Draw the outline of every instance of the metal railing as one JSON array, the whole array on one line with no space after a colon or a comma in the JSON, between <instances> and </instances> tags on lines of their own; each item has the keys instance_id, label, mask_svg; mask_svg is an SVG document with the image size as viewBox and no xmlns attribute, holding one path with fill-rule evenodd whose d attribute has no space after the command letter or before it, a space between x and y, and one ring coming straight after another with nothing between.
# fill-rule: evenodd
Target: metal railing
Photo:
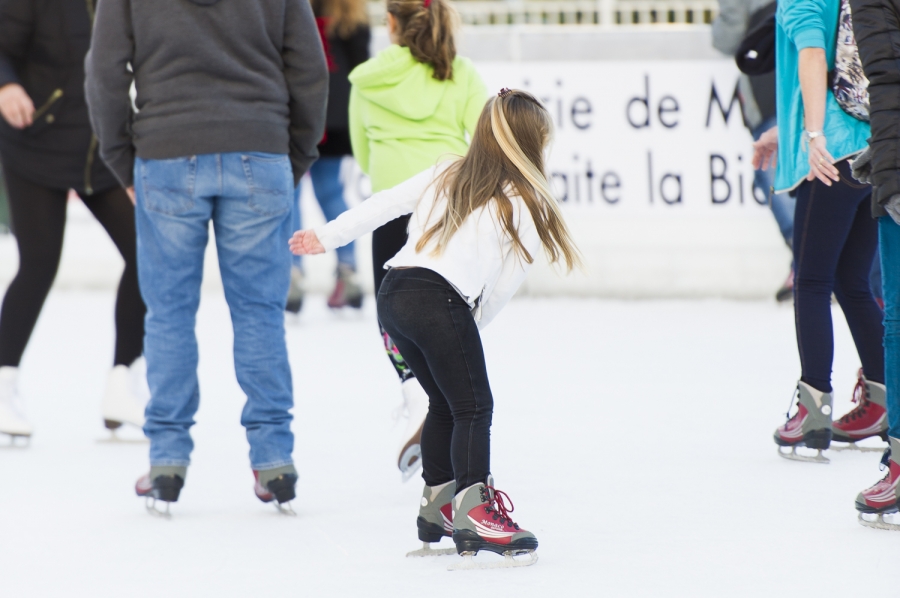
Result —
<instances>
[{"instance_id":1,"label":"metal railing","mask_svg":"<svg viewBox=\"0 0 900 598\"><path fill-rule=\"evenodd\" d=\"M710 24L718 11L718 0L467 0L453 1L464 25L534 24L571 25L584 24L597 25L672 24ZM385 5L383 0L368 3L372 24L384 23Z\"/></svg>"}]
</instances>

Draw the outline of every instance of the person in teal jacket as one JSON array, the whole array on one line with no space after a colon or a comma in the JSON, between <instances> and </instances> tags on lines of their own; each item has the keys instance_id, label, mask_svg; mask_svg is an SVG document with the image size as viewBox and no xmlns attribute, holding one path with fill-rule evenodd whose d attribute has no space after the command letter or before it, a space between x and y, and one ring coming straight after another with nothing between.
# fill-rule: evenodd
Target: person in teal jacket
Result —
<instances>
[{"instance_id":1,"label":"person in teal jacket","mask_svg":"<svg viewBox=\"0 0 900 598\"><path fill-rule=\"evenodd\" d=\"M847 39L852 33L849 13L840 17L841 0L779 0L776 16L776 65L779 156L776 177L776 190L794 192L797 198L793 244L796 267L794 293L795 323L801 366L797 412L773 434L776 444L793 449L782 456L804 460L795 450L798 445L820 450L813 460L825 460L821 453L834 440L848 442L882 434L881 428L861 424L868 420L865 413L885 405L882 313L870 290L869 275L877 245L877 226L869 211L870 186L858 183L851 177L849 159L865 149L870 131L868 123L851 116L837 103L829 81L829 71L834 68L837 36ZM864 369L859 382L866 394L856 409L832 424L833 393L831 375L834 344L831 311L832 292L837 299L845 315Z\"/></svg>"},{"instance_id":2,"label":"person in teal jacket","mask_svg":"<svg viewBox=\"0 0 900 598\"><path fill-rule=\"evenodd\" d=\"M470 60L456 55L454 37L457 15L447 0L387 0L387 24L391 45L352 71L349 113L350 138L354 156L363 171L370 176L373 193L391 188L442 161L467 154L468 143L487 100L487 90ZM401 381L405 410L410 418L399 450L398 465L405 481L421 466L420 445L421 432L428 406L428 397L386 332L380 328L386 351ZM373 231L372 247L374 284L376 295L386 273L384 266L406 243L409 216L403 216Z\"/></svg>"}]
</instances>

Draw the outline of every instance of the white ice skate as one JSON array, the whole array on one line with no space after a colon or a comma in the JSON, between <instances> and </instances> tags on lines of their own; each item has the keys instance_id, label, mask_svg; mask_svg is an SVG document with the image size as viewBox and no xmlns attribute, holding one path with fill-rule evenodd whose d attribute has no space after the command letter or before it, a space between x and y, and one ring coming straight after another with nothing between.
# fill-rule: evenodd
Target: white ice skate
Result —
<instances>
[{"instance_id":1,"label":"white ice skate","mask_svg":"<svg viewBox=\"0 0 900 598\"><path fill-rule=\"evenodd\" d=\"M145 361L142 356L130 366L120 365L115 366L109 374L102 404L102 411L105 427L111 431L110 442L146 442L145 437L133 440L125 440L118 437L116 431L125 424L141 428L144 424L144 409L150 395L146 379L146 368Z\"/></svg>"},{"instance_id":2,"label":"white ice skate","mask_svg":"<svg viewBox=\"0 0 900 598\"><path fill-rule=\"evenodd\" d=\"M421 467L421 448L420 444L423 425L428 411L428 396L416 378L411 378L402 383L402 388L404 403L403 407L408 417L407 425L399 451L398 466L401 472L403 482L408 481Z\"/></svg>"},{"instance_id":3,"label":"white ice skate","mask_svg":"<svg viewBox=\"0 0 900 598\"><path fill-rule=\"evenodd\" d=\"M4 365L0 370L0 434L9 435L11 447L22 446L16 443L18 438L24 438L27 447L33 431L32 427L25 418L22 412L21 399L17 387L18 368Z\"/></svg>"}]
</instances>

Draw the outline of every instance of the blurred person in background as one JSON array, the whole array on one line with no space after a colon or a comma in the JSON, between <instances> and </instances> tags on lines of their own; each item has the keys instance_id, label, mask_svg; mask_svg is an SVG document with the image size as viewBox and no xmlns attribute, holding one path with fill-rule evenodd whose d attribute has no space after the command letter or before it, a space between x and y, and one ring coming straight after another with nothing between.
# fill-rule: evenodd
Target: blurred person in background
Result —
<instances>
[{"instance_id":1,"label":"blurred person in background","mask_svg":"<svg viewBox=\"0 0 900 598\"><path fill-rule=\"evenodd\" d=\"M295 187L317 157L316 147L323 135L328 84L326 64L312 11L307 0L258 0L252 3L209 0L161 0L157 2L102 0L98 6L93 38L85 63L87 100L103 158L123 184L135 193L140 284L148 308L145 345L151 399L147 406L144 430L150 441L150 470L134 487L139 496L174 503L184 484L193 446L190 432L199 403L198 352L195 325L210 225L214 228L220 272L234 330L234 362L237 379L247 398L241 418L248 439L255 494L263 502L287 503L294 498L297 474L293 464L292 383L285 342L284 313L292 262L287 249ZM128 95L134 83L136 113Z\"/></svg>"},{"instance_id":2,"label":"blurred person in background","mask_svg":"<svg viewBox=\"0 0 900 598\"><path fill-rule=\"evenodd\" d=\"M30 437L32 427L23 415L17 382L20 361L57 272L62 249L69 189L73 189L111 237L126 264L118 288L115 312L116 338L113 364L102 403L102 415L107 427L114 430L123 424L144 425L143 406L139 390L144 385L141 363L145 309L138 287L135 242L134 207L124 189L99 158L84 99L84 58L90 43L93 14L93 0L0 0L0 158L8 191L10 214L19 254L19 269L4 298L0 320L0 433Z\"/></svg>"},{"instance_id":3,"label":"blurred person in background","mask_svg":"<svg viewBox=\"0 0 900 598\"><path fill-rule=\"evenodd\" d=\"M357 66L369 59L369 45L371 37L365 0L311 0L312 7L323 44L329 73L329 91L325 135L318 147L320 158L308 169L317 201L328 222L347 210L341 173L341 166L345 157L352 155L349 131L348 113L350 89L348 75ZM328 306L332 308L350 307L361 308L363 293L356 276L357 269L354 242L336 250L338 262L335 286L328 299ZM294 256L287 310L296 314L301 308L304 295L302 261L301 256ZM292 225L294 230L301 230L300 191L299 185L296 192Z\"/></svg>"},{"instance_id":4,"label":"blurred person in background","mask_svg":"<svg viewBox=\"0 0 900 598\"><path fill-rule=\"evenodd\" d=\"M778 5L776 35L778 127L762 136L757 146L769 153L777 146L776 192L796 192L797 200L793 246L796 265L794 297L796 333L801 364L797 412L773 434L776 444L793 449L783 457L822 461L821 451L829 448L832 439L849 442L886 433L887 422L871 425L872 416L886 408L882 313L870 289L869 276L878 241L877 227L869 210L872 188L851 178L849 159L866 149L870 128L861 107L845 99L859 99L863 73L855 73L845 60L836 65L837 39L846 40L849 15L839 18L842 0L782 0ZM863 366L860 382L867 400L832 425L833 391L831 381L834 340L831 312L832 291L843 311ZM817 457L801 457L794 447L803 446L819 450ZM832 87L838 84L845 106L839 104ZM832 68L839 76L828 77Z\"/></svg>"},{"instance_id":5,"label":"blurred person in background","mask_svg":"<svg viewBox=\"0 0 900 598\"><path fill-rule=\"evenodd\" d=\"M746 34L775 11L775 2L770 0L719 0L719 12L712 25L713 47L729 56L734 56ZM766 131L776 126L775 71L763 75L755 76L741 75L739 79L739 94L744 121L755 142ZM795 197L787 193L773 193L775 178L775 169L755 169L753 186L756 197L764 197L769 205L785 243L791 249L794 225ZM793 295L794 270L792 262L788 276L776 294L777 301L789 301Z\"/></svg>"},{"instance_id":6,"label":"blurred person in background","mask_svg":"<svg viewBox=\"0 0 900 598\"><path fill-rule=\"evenodd\" d=\"M896 0L853 0L851 4L855 37L863 69L867 78L870 104L869 114L872 132L868 150L854 162L854 176L873 186L872 211L878 220L884 295L884 326L885 384L887 396L887 436L890 443L882 461L887 471L882 479L858 495L855 505L858 512L877 515L874 521L860 520L865 525L900 529L896 524L886 524L880 516L884 513L897 512L900 495L900 268L900 146L900 33L900 3Z\"/></svg>"},{"instance_id":7,"label":"blurred person in background","mask_svg":"<svg viewBox=\"0 0 900 598\"><path fill-rule=\"evenodd\" d=\"M465 154L468 148L467 135L471 136L487 99L487 90L470 60L456 55L454 36L459 18L448 0L387 0L387 26L391 45L351 72L350 131L353 153L362 170L370 176L373 194L391 188L441 161ZM387 354L400 380L408 424L399 450L398 465L405 482L420 466L420 441L428 404L428 397L384 328L380 327ZM386 274L385 265L407 242L409 218L406 214L374 230L372 240L374 287L376 295Z\"/></svg>"}]
</instances>

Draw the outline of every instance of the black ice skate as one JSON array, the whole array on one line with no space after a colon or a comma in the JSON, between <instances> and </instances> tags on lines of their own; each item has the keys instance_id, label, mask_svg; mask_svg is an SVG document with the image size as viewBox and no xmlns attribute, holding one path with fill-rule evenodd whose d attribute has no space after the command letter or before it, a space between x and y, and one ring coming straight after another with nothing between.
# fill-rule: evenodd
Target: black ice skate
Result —
<instances>
[{"instance_id":1,"label":"black ice skate","mask_svg":"<svg viewBox=\"0 0 900 598\"><path fill-rule=\"evenodd\" d=\"M149 473L138 479L135 486L136 494L140 497L145 497L147 511L152 515L171 518L169 507L171 502L177 502L186 477L186 467L180 466L152 466ZM157 501L165 502L165 510L161 510L156 506Z\"/></svg>"},{"instance_id":2,"label":"black ice skate","mask_svg":"<svg viewBox=\"0 0 900 598\"><path fill-rule=\"evenodd\" d=\"M295 487L298 477L296 470L292 464L282 467L265 470L253 471L255 479L254 491L257 497L264 503L270 503L274 501L277 509L281 514L293 516L297 514L292 509L290 502L296 497Z\"/></svg>"}]
</instances>

